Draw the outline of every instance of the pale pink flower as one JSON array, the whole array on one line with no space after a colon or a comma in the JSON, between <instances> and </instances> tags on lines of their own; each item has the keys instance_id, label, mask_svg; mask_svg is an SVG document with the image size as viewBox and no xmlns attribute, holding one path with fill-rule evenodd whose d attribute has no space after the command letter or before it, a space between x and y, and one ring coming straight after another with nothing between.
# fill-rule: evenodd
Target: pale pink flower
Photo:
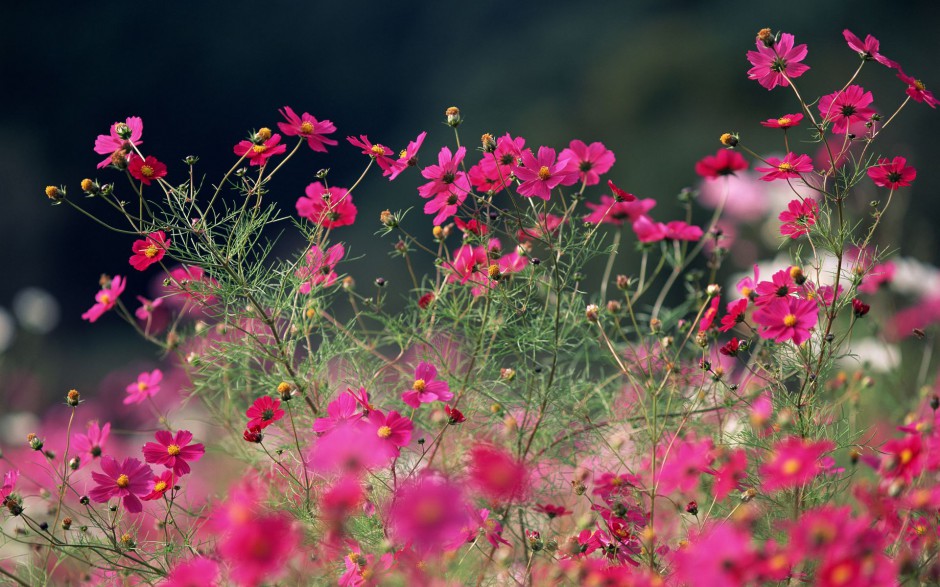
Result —
<instances>
[{"instance_id":1,"label":"pale pink flower","mask_svg":"<svg viewBox=\"0 0 940 587\"><path fill-rule=\"evenodd\" d=\"M122 402L126 405L140 403L157 394L160 390L160 384L163 378L163 373L159 369L155 369L149 373L143 372L139 374L136 382L129 384L126 388L127 395Z\"/></svg>"}]
</instances>

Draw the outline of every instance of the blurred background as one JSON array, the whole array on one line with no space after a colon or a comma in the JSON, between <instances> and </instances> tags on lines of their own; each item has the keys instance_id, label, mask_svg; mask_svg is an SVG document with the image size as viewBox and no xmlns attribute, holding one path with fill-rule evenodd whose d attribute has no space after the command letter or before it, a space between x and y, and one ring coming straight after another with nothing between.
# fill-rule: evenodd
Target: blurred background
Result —
<instances>
[{"instance_id":1,"label":"blurred background","mask_svg":"<svg viewBox=\"0 0 940 587\"><path fill-rule=\"evenodd\" d=\"M880 38L882 51L940 95L940 5L935 1L793 0L770 8L767 3L648 0L563 3L515 2L424 3L233 1L224 3L67 3L7 2L2 9L5 35L0 36L0 213L0 412L43 412L74 386L90 397L110 386L116 394L143 369L154 368L160 356L113 315L90 325L79 316L92 305L100 273L128 275L127 301L147 292L150 277L128 267L131 239L108 233L67 206L51 207L42 190L48 184L68 186L72 198L82 198L78 183L85 177L124 182L114 170L96 170L95 137L132 114L144 118L144 151L169 164L169 181L182 181L185 155L199 155L198 169L212 184L235 162L231 147L255 128L276 125L283 105L336 123L340 145L324 156L304 148L272 185L272 197L289 211L319 168L330 167L332 185L349 186L361 172L363 157L342 138L362 133L397 150L423 130L430 131L421 156L426 164L442 145L453 145L453 132L443 124L445 107L459 105L466 121L460 129L464 144L475 146L481 133L524 135L528 146L551 145L560 151L572 139L604 142L618 158L609 177L638 196L658 199L657 219L668 220L679 212L675 196L683 187L698 185L693 163L716 150L721 132L737 131L758 151L780 150L779 134L760 128L758 121L799 110L788 88L769 92L746 77L746 54L762 26L789 32L808 45L811 70L799 80L804 96L819 96L841 88L859 61L842 39L843 27ZM940 113L913 102L882 137L878 152L907 156L921 174L891 218L892 243L906 255L937 264L937 241ZM390 183L375 174L357 192L358 226L336 230L336 237L350 243L353 254L366 256L349 271L365 287L383 272L393 240L374 237L379 211L416 205L417 173ZM871 63L858 82L873 92L878 110L889 115L903 99L905 86L883 67ZM614 273L630 271L629 249ZM417 226L431 225L417 210L412 217ZM126 368L124 378L108 374Z\"/></svg>"}]
</instances>

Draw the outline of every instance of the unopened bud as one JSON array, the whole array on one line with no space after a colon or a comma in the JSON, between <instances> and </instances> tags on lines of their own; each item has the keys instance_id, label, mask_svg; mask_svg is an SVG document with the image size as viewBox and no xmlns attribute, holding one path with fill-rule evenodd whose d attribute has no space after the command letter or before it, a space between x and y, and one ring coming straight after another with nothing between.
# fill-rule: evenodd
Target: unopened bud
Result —
<instances>
[{"instance_id":1,"label":"unopened bud","mask_svg":"<svg viewBox=\"0 0 940 587\"><path fill-rule=\"evenodd\" d=\"M80 401L80 395L78 391L72 388L67 394L66 403L71 407L75 407L79 405Z\"/></svg>"},{"instance_id":2,"label":"unopened bud","mask_svg":"<svg viewBox=\"0 0 940 587\"><path fill-rule=\"evenodd\" d=\"M76 456L69 460L68 463L69 469L73 471L78 470L81 464L80 457Z\"/></svg>"},{"instance_id":3,"label":"unopened bud","mask_svg":"<svg viewBox=\"0 0 940 587\"><path fill-rule=\"evenodd\" d=\"M48 198L53 201L56 202L60 201L64 199L65 194L64 190L52 185L45 186L45 193Z\"/></svg>"},{"instance_id":4,"label":"unopened bud","mask_svg":"<svg viewBox=\"0 0 940 587\"><path fill-rule=\"evenodd\" d=\"M444 237L444 233L443 229L439 226L434 226L432 230L432 233L435 239L440 240Z\"/></svg>"},{"instance_id":5,"label":"unopened bud","mask_svg":"<svg viewBox=\"0 0 940 587\"><path fill-rule=\"evenodd\" d=\"M389 210L383 210L380 215L380 222L389 228L393 228L398 226L398 220L396 216Z\"/></svg>"},{"instance_id":6,"label":"unopened bud","mask_svg":"<svg viewBox=\"0 0 940 587\"><path fill-rule=\"evenodd\" d=\"M716 284L711 284L706 287L706 295L710 298L716 297L720 294L721 290L720 286Z\"/></svg>"},{"instance_id":7,"label":"unopened bud","mask_svg":"<svg viewBox=\"0 0 940 587\"><path fill-rule=\"evenodd\" d=\"M460 125L462 121L459 108L453 106L446 109L445 114L448 126L456 127Z\"/></svg>"},{"instance_id":8,"label":"unopened bud","mask_svg":"<svg viewBox=\"0 0 940 587\"><path fill-rule=\"evenodd\" d=\"M757 36L757 40L761 41L765 46L769 47L773 46L774 42L774 36L770 28L763 28L758 31Z\"/></svg>"},{"instance_id":9,"label":"unopened bud","mask_svg":"<svg viewBox=\"0 0 940 587\"><path fill-rule=\"evenodd\" d=\"M33 450L38 451L43 448L43 441L39 438L33 433L29 433L27 436L27 441L29 445Z\"/></svg>"},{"instance_id":10,"label":"unopened bud","mask_svg":"<svg viewBox=\"0 0 940 587\"><path fill-rule=\"evenodd\" d=\"M738 136L730 133L723 133L719 139L722 144L730 148L736 147L739 141Z\"/></svg>"},{"instance_id":11,"label":"unopened bud","mask_svg":"<svg viewBox=\"0 0 940 587\"><path fill-rule=\"evenodd\" d=\"M86 178L81 181L81 187L82 191L89 194L93 194L97 192L99 188L93 180Z\"/></svg>"},{"instance_id":12,"label":"unopened bud","mask_svg":"<svg viewBox=\"0 0 940 587\"><path fill-rule=\"evenodd\" d=\"M650 320L650 328L651 334L659 334L662 323L658 318L654 318Z\"/></svg>"},{"instance_id":13,"label":"unopened bud","mask_svg":"<svg viewBox=\"0 0 940 587\"><path fill-rule=\"evenodd\" d=\"M283 401L287 401L291 400L293 396L294 388L290 383L282 381L277 385L277 391Z\"/></svg>"},{"instance_id":14,"label":"unopened bud","mask_svg":"<svg viewBox=\"0 0 940 587\"><path fill-rule=\"evenodd\" d=\"M492 279L499 280L501 276L501 273L498 265L493 264L488 267L488 276Z\"/></svg>"},{"instance_id":15,"label":"unopened bud","mask_svg":"<svg viewBox=\"0 0 940 587\"><path fill-rule=\"evenodd\" d=\"M595 304L590 304L586 307L585 314L588 321L595 324L598 320L599 311L599 307Z\"/></svg>"},{"instance_id":16,"label":"unopened bud","mask_svg":"<svg viewBox=\"0 0 940 587\"><path fill-rule=\"evenodd\" d=\"M511 368L504 368L500 370L500 375L503 380L507 381L511 381L515 378L516 374L515 370Z\"/></svg>"},{"instance_id":17,"label":"unopened bud","mask_svg":"<svg viewBox=\"0 0 940 587\"><path fill-rule=\"evenodd\" d=\"M614 314L618 314L622 308L620 302L615 300L612 300L607 302L607 312Z\"/></svg>"},{"instance_id":18,"label":"unopened bud","mask_svg":"<svg viewBox=\"0 0 940 587\"><path fill-rule=\"evenodd\" d=\"M268 140L272 137L272 133L271 129L266 127L261 127L256 133L255 138L255 142L264 142Z\"/></svg>"},{"instance_id":19,"label":"unopened bud","mask_svg":"<svg viewBox=\"0 0 940 587\"><path fill-rule=\"evenodd\" d=\"M63 530L69 530L71 527L73 520L69 517L65 517L62 521L61 525Z\"/></svg>"},{"instance_id":20,"label":"unopened bud","mask_svg":"<svg viewBox=\"0 0 940 587\"><path fill-rule=\"evenodd\" d=\"M616 280L616 284L617 288L621 290L625 290L629 289L631 280L627 276L623 275L617 275Z\"/></svg>"},{"instance_id":21,"label":"unopened bud","mask_svg":"<svg viewBox=\"0 0 940 587\"><path fill-rule=\"evenodd\" d=\"M482 149L485 153L490 153L496 150L497 144L495 139L492 134L486 133L481 136Z\"/></svg>"}]
</instances>

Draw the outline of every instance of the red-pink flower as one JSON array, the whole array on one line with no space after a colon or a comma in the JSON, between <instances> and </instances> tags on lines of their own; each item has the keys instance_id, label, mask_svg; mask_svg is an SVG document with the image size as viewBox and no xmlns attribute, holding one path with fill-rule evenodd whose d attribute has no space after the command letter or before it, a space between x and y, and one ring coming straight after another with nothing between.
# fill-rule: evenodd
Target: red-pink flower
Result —
<instances>
[{"instance_id":1,"label":"red-pink flower","mask_svg":"<svg viewBox=\"0 0 940 587\"><path fill-rule=\"evenodd\" d=\"M103 473L92 471L92 478L97 485L89 493L89 497L96 502L103 503L114 497L122 498L125 509L131 513L138 513L142 511L142 504L138 496L143 496L149 494L153 487L153 473L150 467L142 463L137 458L127 458L120 464L110 456L103 456L100 465Z\"/></svg>"},{"instance_id":2,"label":"red-pink flower","mask_svg":"<svg viewBox=\"0 0 940 587\"><path fill-rule=\"evenodd\" d=\"M725 498L731 491L739 489L741 481L747 477L747 455L745 449L739 449L731 452L722 466L715 471L715 482L713 488L716 499L721 500Z\"/></svg>"},{"instance_id":3,"label":"red-pink flower","mask_svg":"<svg viewBox=\"0 0 940 587\"><path fill-rule=\"evenodd\" d=\"M696 241L700 240L704 233L701 228L682 221L677 220L666 223L664 238L667 240Z\"/></svg>"},{"instance_id":4,"label":"red-pink flower","mask_svg":"<svg viewBox=\"0 0 940 587\"><path fill-rule=\"evenodd\" d=\"M737 171L748 169L748 164L744 157L738 152L727 149L720 149L713 155L707 156L696 163L695 168L696 173L706 179L714 179L723 176L732 175Z\"/></svg>"},{"instance_id":5,"label":"red-pink flower","mask_svg":"<svg viewBox=\"0 0 940 587\"><path fill-rule=\"evenodd\" d=\"M349 422L355 422L361 419L364 415L358 412L358 404L354 398L350 393L342 393L334 400L327 405L327 417L317 418L313 425L314 432L318 434L325 434L340 425Z\"/></svg>"},{"instance_id":6,"label":"red-pink flower","mask_svg":"<svg viewBox=\"0 0 940 587\"><path fill-rule=\"evenodd\" d=\"M468 473L475 486L489 499L505 503L524 500L528 493L530 481L529 471L523 462L518 461L505 451L493 446L477 444L470 451L470 462L468 468Z\"/></svg>"},{"instance_id":7,"label":"red-pink flower","mask_svg":"<svg viewBox=\"0 0 940 587\"><path fill-rule=\"evenodd\" d=\"M868 122L876 111L868 106L874 101L871 92L866 92L861 86L851 85L843 90L821 97L818 106L819 112L824 120L833 123L832 132L836 134L845 134L851 124Z\"/></svg>"},{"instance_id":8,"label":"red-pink flower","mask_svg":"<svg viewBox=\"0 0 940 587\"><path fill-rule=\"evenodd\" d=\"M153 477L154 484L151 492L147 495L140 498L144 501L151 501L161 499L167 491L173 489L176 480L172 469L167 469L160 474Z\"/></svg>"},{"instance_id":9,"label":"red-pink flower","mask_svg":"<svg viewBox=\"0 0 940 587\"><path fill-rule=\"evenodd\" d=\"M97 168L101 169L112 163L115 154L120 153L122 158L131 151L132 146L143 144L140 138L142 134L143 125L141 117L128 117L125 122L115 122L110 128L109 135L99 135L96 139L94 149L96 153L108 155L105 159L98 164Z\"/></svg>"},{"instance_id":10,"label":"red-pink flower","mask_svg":"<svg viewBox=\"0 0 940 587\"><path fill-rule=\"evenodd\" d=\"M325 187L321 182L312 182L305 189L305 196L300 197L295 204L299 216L305 218L318 225L330 229L354 224L357 213L357 209L353 202L352 197L345 188L335 187Z\"/></svg>"},{"instance_id":11,"label":"red-pink flower","mask_svg":"<svg viewBox=\"0 0 940 587\"><path fill-rule=\"evenodd\" d=\"M819 206L813 198L806 198L804 199L795 199L789 202L787 210L781 212L778 218L782 223L780 230L781 235L795 239L804 234L808 234L810 229L816 222L816 216L819 211Z\"/></svg>"},{"instance_id":12,"label":"red-pink flower","mask_svg":"<svg viewBox=\"0 0 940 587\"><path fill-rule=\"evenodd\" d=\"M813 301L790 296L778 298L754 311L753 319L760 326L759 333L762 338L771 339L779 343L791 340L797 345L801 344L810 337L810 331L817 325L819 306Z\"/></svg>"},{"instance_id":13,"label":"red-pink flower","mask_svg":"<svg viewBox=\"0 0 940 587\"><path fill-rule=\"evenodd\" d=\"M709 470L714 458L712 453L714 446L710 438L699 440L693 439L676 439L672 443L668 453L657 462L660 470L654 472L657 492L663 495L668 494L676 490L686 494L692 492L698 484L703 473Z\"/></svg>"},{"instance_id":14,"label":"red-pink flower","mask_svg":"<svg viewBox=\"0 0 940 587\"><path fill-rule=\"evenodd\" d=\"M746 58L753 66L748 72L748 78L756 80L764 87L770 90L777 86L786 87L790 84L786 78L795 79L811 68L800 62L807 56L807 49L805 44L794 46L794 35L787 33L782 33L778 42L768 47L762 40L757 39L756 43L757 51L749 51Z\"/></svg>"},{"instance_id":15,"label":"red-pink flower","mask_svg":"<svg viewBox=\"0 0 940 587\"><path fill-rule=\"evenodd\" d=\"M593 142L589 146L579 140L572 140L568 148L563 150L559 156L559 161L568 161L568 170L577 173L581 181L586 185L597 185L600 181L600 175L606 173L615 162L615 155L600 142Z\"/></svg>"},{"instance_id":16,"label":"red-pink flower","mask_svg":"<svg viewBox=\"0 0 940 587\"><path fill-rule=\"evenodd\" d=\"M879 53L880 45L879 41L871 35L866 35L864 43L857 36L847 29L843 30L843 36L849 47L858 53L861 58L865 60L874 60L892 69L900 69L899 64L896 62L887 58Z\"/></svg>"},{"instance_id":17,"label":"red-pink flower","mask_svg":"<svg viewBox=\"0 0 940 587\"><path fill-rule=\"evenodd\" d=\"M177 477L187 474L191 471L189 462L199 461L205 452L205 447L202 443L191 444L193 437L191 432L184 430L177 431L175 435L165 430L158 430L155 434L156 443L150 441L144 445L142 451L147 463L154 464L160 464L172 470Z\"/></svg>"},{"instance_id":18,"label":"red-pink flower","mask_svg":"<svg viewBox=\"0 0 940 587\"><path fill-rule=\"evenodd\" d=\"M160 384L164 375L159 369L155 369L149 373L143 372L139 374L137 380L126 387L126 391L128 395L124 398L123 405L128 405L142 402L155 395L160 391Z\"/></svg>"},{"instance_id":19,"label":"red-pink flower","mask_svg":"<svg viewBox=\"0 0 940 587\"><path fill-rule=\"evenodd\" d=\"M401 448L409 444L414 425L411 420L395 411L391 411L386 415L378 410L374 410L369 413L368 420L367 434L371 434L380 439L379 445L387 455L398 456Z\"/></svg>"},{"instance_id":20,"label":"red-pink flower","mask_svg":"<svg viewBox=\"0 0 940 587\"><path fill-rule=\"evenodd\" d=\"M768 157L766 161L771 167L756 167L755 170L766 173L760 179L764 181L772 181L777 179L800 178L802 173L808 173L813 172L812 161L809 156L804 154L798 155L792 152L786 154L783 160L773 157Z\"/></svg>"},{"instance_id":21,"label":"red-pink flower","mask_svg":"<svg viewBox=\"0 0 940 587\"><path fill-rule=\"evenodd\" d=\"M95 295L96 303L89 310L82 314L82 319L87 320L93 323L107 311L113 308L117 303L119 297L126 287L126 280L120 276L116 276L101 287L103 288Z\"/></svg>"},{"instance_id":22,"label":"red-pink flower","mask_svg":"<svg viewBox=\"0 0 940 587\"><path fill-rule=\"evenodd\" d=\"M214 288L218 287L218 282L213 278L207 275L204 269L198 266L181 265L170 270L170 283L169 288L172 293L182 295L184 300L193 300L205 304L209 303L215 298L209 292Z\"/></svg>"},{"instance_id":23,"label":"red-pink flower","mask_svg":"<svg viewBox=\"0 0 940 587\"><path fill-rule=\"evenodd\" d=\"M932 108L936 108L940 101L935 97L931 91L927 90L924 83L920 80L910 76L899 70L897 77L907 84L906 94L912 99L918 102L924 103Z\"/></svg>"},{"instance_id":24,"label":"red-pink flower","mask_svg":"<svg viewBox=\"0 0 940 587\"><path fill-rule=\"evenodd\" d=\"M272 136L263 142L255 142L247 140L243 140L234 146L233 150L235 154L241 157L248 157L250 166L260 166L265 165L268 159L275 155L286 153L286 145L280 144L281 134L274 133Z\"/></svg>"},{"instance_id":25,"label":"red-pink flower","mask_svg":"<svg viewBox=\"0 0 940 587\"><path fill-rule=\"evenodd\" d=\"M646 215L656 205L656 201L651 198L639 200L629 194L632 200L616 199L607 195L601 195L599 205L588 201L584 204L593 211L584 217L584 221L594 224L607 223L618 226L627 221L634 222L639 218Z\"/></svg>"},{"instance_id":26,"label":"red-pink flower","mask_svg":"<svg viewBox=\"0 0 940 587\"><path fill-rule=\"evenodd\" d=\"M308 146L314 151L327 152L326 145L334 146L338 144L336 140L330 139L325 136L336 131L335 125L329 120L318 121L315 117L305 112L299 117L290 107L286 106L278 111L288 122L278 122L278 127L285 136L299 136L307 139Z\"/></svg>"},{"instance_id":27,"label":"red-pink flower","mask_svg":"<svg viewBox=\"0 0 940 587\"><path fill-rule=\"evenodd\" d=\"M748 305L749 299L745 297L729 303L726 307L726 315L721 318L719 329L720 332L726 332L730 330L740 323L744 321L744 315ZM736 351L737 345L734 346Z\"/></svg>"},{"instance_id":28,"label":"red-pink flower","mask_svg":"<svg viewBox=\"0 0 940 587\"><path fill-rule=\"evenodd\" d=\"M760 306L771 303L774 299L785 297L797 292L799 288L794 281L792 272L793 266L786 269L775 272L772 276L771 281L762 281L757 284L754 290L756 295L755 304Z\"/></svg>"},{"instance_id":29,"label":"red-pink flower","mask_svg":"<svg viewBox=\"0 0 940 587\"><path fill-rule=\"evenodd\" d=\"M451 400L453 396L446 381L438 380L436 366L426 362L422 362L415 368L415 378L411 387L402 394L402 401L413 408L417 408L423 403L431 403L435 401L447 402Z\"/></svg>"},{"instance_id":30,"label":"red-pink flower","mask_svg":"<svg viewBox=\"0 0 940 587\"><path fill-rule=\"evenodd\" d=\"M128 171L134 178L140 181L145 185L151 185L151 181L165 177L167 174L167 166L154 157L149 155L144 158L142 158L135 153L131 153L128 158Z\"/></svg>"},{"instance_id":31,"label":"red-pink flower","mask_svg":"<svg viewBox=\"0 0 940 587\"><path fill-rule=\"evenodd\" d=\"M144 239L135 241L132 245L132 251L134 254L130 257L129 262L135 269L142 271L163 259L169 246L172 241L167 240L165 232L161 230L160 231L152 232Z\"/></svg>"},{"instance_id":32,"label":"red-pink flower","mask_svg":"<svg viewBox=\"0 0 940 587\"><path fill-rule=\"evenodd\" d=\"M387 444L362 420L350 420L339 423L317 439L308 455L307 464L310 469L324 475L336 472L350 474L358 474L364 471L385 466L395 455L389 453Z\"/></svg>"},{"instance_id":33,"label":"red-pink flower","mask_svg":"<svg viewBox=\"0 0 940 587\"><path fill-rule=\"evenodd\" d=\"M395 180L406 168L417 166L418 160L418 153L427 134L426 131L419 134L414 141L409 141L407 148L400 152L399 157L388 170L383 171L383 176L388 176L390 181Z\"/></svg>"},{"instance_id":34,"label":"red-pink flower","mask_svg":"<svg viewBox=\"0 0 940 587\"><path fill-rule=\"evenodd\" d=\"M803 114L795 113L793 114L786 114L778 118L767 119L767 120L761 122L761 125L770 128L778 128L787 129L798 125L803 118Z\"/></svg>"},{"instance_id":35,"label":"red-pink flower","mask_svg":"<svg viewBox=\"0 0 940 587\"><path fill-rule=\"evenodd\" d=\"M484 153L481 160L469 170L468 175L473 186L483 192L499 193L509 182L510 178L518 167L525 143L525 139L521 137L512 138L508 133L498 139L495 151L491 153Z\"/></svg>"},{"instance_id":36,"label":"red-pink flower","mask_svg":"<svg viewBox=\"0 0 940 587\"><path fill-rule=\"evenodd\" d=\"M441 194L466 196L470 189L470 185L464 172L460 171L460 165L466 154L466 147L460 147L453 155L448 147L442 147L438 156L438 165L429 165L421 171L421 176L430 181L418 187L418 193L423 198L429 198Z\"/></svg>"},{"instance_id":37,"label":"red-pink flower","mask_svg":"<svg viewBox=\"0 0 940 587\"><path fill-rule=\"evenodd\" d=\"M218 542L218 551L221 556L232 568L230 576L234 584L244 587L256 587L264 583L275 583L287 569L289 560L295 555L302 539L301 532L288 515L279 513L262 516L250 515Z\"/></svg>"},{"instance_id":38,"label":"red-pink flower","mask_svg":"<svg viewBox=\"0 0 940 587\"><path fill-rule=\"evenodd\" d=\"M103 454L103 448L109 436L110 430L110 422L101 427L97 421L92 421L88 423L87 434L77 433L72 436L72 445L79 454L79 466L89 463Z\"/></svg>"},{"instance_id":39,"label":"red-pink flower","mask_svg":"<svg viewBox=\"0 0 940 587\"><path fill-rule=\"evenodd\" d=\"M557 517L561 517L569 515L573 513L571 510L567 510L563 505L543 504L536 504L535 511L546 515L549 519L553 519Z\"/></svg>"},{"instance_id":40,"label":"red-pink flower","mask_svg":"<svg viewBox=\"0 0 940 587\"><path fill-rule=\"evenodd\" d=\"M906 165L907 161L904 157L898 156L891 160L885 158L879 159L877 165L870 167L867 172L868 175L877 186L889 188L893 190L906 186L910 186L912 181L916 178L916 171L913 167Z\"/></svg>"},{"instance_id":41,"label":"red-pink flower","mask_svg":"<svg viewBox=\"0 0 940 587\"><path fill-rule=\"evenodd\" d=\"M286 412L280 408L281 401L267 396L261 396L247 409L245 415L250 419L245 428L251 429L257 427L262 429L283 418Z\"/></svg>"},{"instance_id":42,"label":"red-pink flower","mask_svg":"<svg viewBox=\"0 0 940 587\"><path fill-rule=\"evenodd\" d=\"M451 263L445 263L444 268L452 270L447 279L448 283L459 281L462 285L470 282L473 286L471 290L474 296L480 295L494 284L488 275L489 261L486 248L481 246L474 247L469 245L463 245L457 250Z\"/></svg>"},{"instance_id":43,"label":"red-pink flower","mask_svg":"<svg viewBox=\"0 0 940 587\"><path fill-rule=\"evenodd\" d=\"M13 492L17 481L19 477L19 470L10 470L4 474L2 484L0 484L0 505L2 505Z\"/></svg>"},{"instance_id":44,"label":"red-pink flower","mask_svg":"<svg viewBox=\"0 0 940 587\"><path fill-rule=\"evenodd\" d=\"M141 296L137 296L138 301L142 304L135 311L135 315L139 320L144 321L152 320L154 316L154 312L163 304L163 298L158 298L154 300L149 300Z\"/></svg>"},{"instance_id":45,"label":"red-pink flower","mask_svg":"<svg viewBox=\"0 0 940 587\"><path fill-rule=\"evenodd\" d=\"M454 548L466 543L464 530L472 523L469 514L470 509L460 486L429 470L425 470L413 480L404 482L396 492L388 513L388 528L393 538L400 543L406 544L410 543L417 552L423 554L438 554L449 547Z\"/></svg>"},{"instance_id":46,"label":"red-pink flower","mask_svg":"<svg viewBox=\"0 0 940 587\"><path fill-rule=\"evenodd\" d=\"M568 170L567 160L556 161L556 150L543 146L539 148L537 159L527 150L522 152L521 156L523 165L515 170L516 177L523 182L518 187L519 194L528 197L538 197L547 201L550 197L551 190L560 185L572 185L577 181L578 177L577 173Z\"/></svg>"},{"instance_id":47,"label":"red-pink flower","mask_svg":"<svg viewBox=\"0 0 940 587\"><path fill-rule=\"evenodd\" d=\"M304 294L310 293L313 288L320 285L327 287L333 284L338 276L335 271L335 265L345 256L345 250L342 244L334 244L325 253L316 245L312 245L306 256L307 265L297 270L294 275L303 281L298 291Z\"/></svg>"},{"instance_id":48,"label":"red-pink flower","mask_svg":"<svg viewBox=\"0 0 940 587\"><path fill-rule=\"evenodd\" d=\"M395 165L395 161L390 157L393 153L391 149L384 145L377 143L373 144L366 135L362 135L358 138L351 136L347 136L347 141L351 144L360 148L362 153L374 159L381 169L385 172L391 173Z\"/></svg>"},{"instance_id":49,"label":"red-pink flower","mask_svg":"<svg viewBox=\"0 0 940 587\"><path fill-rule=\"evenodd\" d=\"M823 455L833 450L835 446L833 442L826 440L815 442L792 436L777 443L773 448L773 452L770 459L761 467L760 472L764 479L763 488L766 492L805 485L818 475L832 466L831 458L824 460Z\"/></svg>"},{"instance_id":50,"label":"red-pink flower","mask_svg":"<svg viewBox=\"0 0 940 587\"><path fill-rule=\"evenodd\" d=\"M467 192L457 189L450 192L443 192L439 193L426 203L423 210L427 214L436 214L432 222L435 226L439 226L444 223L447 219L455 215L458 209L466 199Z\"/></svg>"},{"instance_id":51,"label":"red-pink flower","mask_svg":"<svg viewBox=\"0 0 940 587\"><path fill-rule=\"evenodd\" d=\"M219 564L211 559L199 556L179 562L173 567L165 580L157 584L160 587L217 587L220 574Z\"/></svg>"}]
</instances>

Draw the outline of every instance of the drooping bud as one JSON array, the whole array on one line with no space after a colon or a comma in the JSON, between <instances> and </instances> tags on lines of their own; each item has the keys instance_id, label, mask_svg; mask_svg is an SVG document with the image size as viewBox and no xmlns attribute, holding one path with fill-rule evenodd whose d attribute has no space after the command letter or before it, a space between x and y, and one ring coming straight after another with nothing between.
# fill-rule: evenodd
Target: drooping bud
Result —
<instances>
[{"instance_id":1,"label":"drooping bud","mask_svg":"<svg viewBox=\"0 0 940 587\"><path fill-rule=\"evenodd\" d=\"M38 451L43 448L43 441L39 438L33 433L29 433L27 436L27 441L29 445L33 450Z\"/></svg>"},{"instance_id":2,"label":"drooping bud","mask_svg":"<svg viewBox=\"0 0 940 587\"><path fill-rule=\"evenodd\" d=\"M859 298L854 298L852 301L853 312L856 318L864 317L870 310L870 305L863 302Z\"/></svg>"}]
</instances>

